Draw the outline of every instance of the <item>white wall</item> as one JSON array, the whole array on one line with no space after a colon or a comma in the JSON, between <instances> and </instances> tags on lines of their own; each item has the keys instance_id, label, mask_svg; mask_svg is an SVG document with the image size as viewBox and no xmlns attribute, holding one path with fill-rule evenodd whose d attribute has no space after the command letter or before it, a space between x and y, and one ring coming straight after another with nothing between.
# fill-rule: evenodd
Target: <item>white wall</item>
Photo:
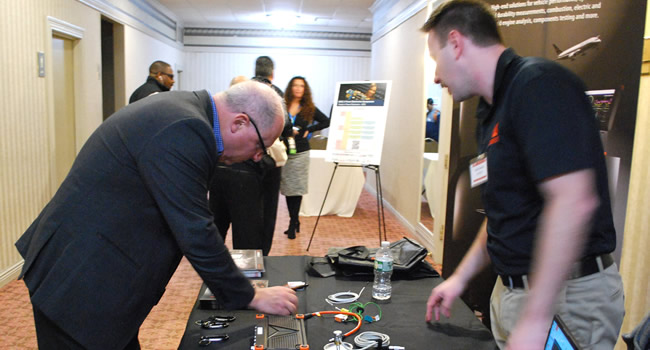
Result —
<instances>
[{"instance_id":1,"label":"white wall","mask_svg":"<svg viewBox=\"0 0 650 350\"><path fill-rule=\"evenodd\" d=\"M424 146L424 131L426 103L425 87L425 64L426 36L418 30L427 17L426 9L421 9L401 24L373 42L372 47L372 78L378 80L393 80L390 105L386 125L386 131L381 162L381 177L383 197L396 212L402 223L414 233L419 221L422 172L422 158ZM421 241L425 246L430 247L429 242Z\"/></svg>"},{"instance_id":2,"label":"white wall","mask_svg":"<svg viewBox=\"0 0 650 350\"><path fill-rule=\"evenodd\" d=\"M227 88L232 78L239 75L250 77L254 75L255 59L263 54L272 58L275 64L275 77L273 83L284 91L288 83L293 76L300 75L305 77L311 88L315 105L324 113L328 115L334 99L335 85L337 81L365 80L369 79L370 53L351 53L347 55L339 53L329 53L325 51L285 50L220 50L216 49L212 51L191 51L185 53L185 69L182 75L182 90L191 90L208 89L212 94Z\"/></svg>"},{"instance_id":3,"label":"white wall","mask_svg":"<svg viewBox=\"0 0 650 350\"><path fill-rule=\"evenodd\" d=\"M0 41L2 45L0 58L3 68L3 82L0 86L0 205L0 286L14 279L22 266L22 259L13 244L28 227L56 190L51 182L53 171L53 136L54 110L51 54L52 28L48 17L78 28L84 38L75 42L73 52L75 65L74 70L75 108L77 145L83 143L102 120L100 69L100 14L74 0L0 0ZM45 77L38 76L37 51L45 54Z\"/></svg>"},{"instance_id":4,"label":"white wall","mask_svg":"<svg viewBox=\"0 0 650 350\"><path fill-rule=\"evenodd\" d=\"M78 0L2 0L0 4L0 41L3 45L0 55L0 60L5 68L0 86L0 179L2 190L0 194L0 282L1 286L16 278L22 266L22 259L13 244L29 226L57 189L50 180L53 172L53 115L51 61L51 31L48 16L79 28L83 38L74 43L74 71L76 144L79 149L102 121L101 48L101 18L104 14ZM150 63L157 59L165 60L174 65L181 64L184 56L177 43L148 35L125 24L126 99L135 88L144 82ZM46 67L45 77L38 77L37 52L44 52Z\"/></svg>"},{"instance_id":5,"label":"white wall","mask_svg":"<svg viewBox=\"0 0 650 350\"><path fill-rule=\"evenodd\" d=\"M184 55L182 51L175 47L152 37L130 26L125 26L124 31L125 39L124 59L125 57L125 100L127 101L134 90L144 83L148 75L149 66L156 60L161 60L167 62L173 67L175 75L175 79L178 80L177 73L177 69L183 66ZM177 80L172 89L177 90L179 85Z\"/></svg>"}]
</instances>

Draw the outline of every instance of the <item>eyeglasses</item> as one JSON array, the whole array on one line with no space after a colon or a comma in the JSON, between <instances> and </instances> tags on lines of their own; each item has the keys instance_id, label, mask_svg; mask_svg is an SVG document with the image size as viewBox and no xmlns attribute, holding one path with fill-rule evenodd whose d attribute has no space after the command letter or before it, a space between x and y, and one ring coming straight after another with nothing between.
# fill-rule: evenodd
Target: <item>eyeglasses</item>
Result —
<instances>
[{"instance_id":1,"label":"eyeglasses","mask_svg":"<svg viewBox=\"0 0 650 350\"><path fill-rule=\"evenodd\" d=\"M247 114L243 112L242 113L246 115L251 123L253 125L258 136L261 147L265 155L266 153L267 155L267 149L264 143L263 139L259 130L252 118Z\"/></svg>"},{"instance_id":2,"label":"eyeglasses","mask_svg":"<svg viewBox=\"0 0 650 350\"><path fill-rule=\"evenodd\" d=\"M159 73L167 76L171 79L173 80L174 78L174 74L170 74L163 72L161 72Z\"/></svg>"}]
</instances>

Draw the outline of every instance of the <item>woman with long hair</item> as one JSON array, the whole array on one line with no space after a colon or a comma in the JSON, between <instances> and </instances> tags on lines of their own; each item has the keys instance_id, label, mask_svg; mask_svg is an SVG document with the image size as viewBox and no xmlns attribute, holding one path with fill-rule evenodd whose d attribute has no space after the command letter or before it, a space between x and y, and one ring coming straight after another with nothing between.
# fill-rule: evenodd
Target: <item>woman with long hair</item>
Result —
<instances>
[{"instance_id":1,"label":"woman with long hair","mask_svg":"<svg viewBox=\"0 0 650 350\"><path fill-rule=\"evenodd\" d=\"M308 192L309 163L309 152L310 148L308 140L309 133L329 127L330 120L314 105L309 86L304 77L296 76L291 79L285 91L285 101L290 118L293 125L293 138L295 142L295 154L291 149L289 139L285 140L289 154L287 162L282 168L280 191L285 197L290 217L290 223L288 229L284 233L288 235L288 239L295 239L295 233L300 231L299 212L303 195Z\"/></svg>"}]
</instances>

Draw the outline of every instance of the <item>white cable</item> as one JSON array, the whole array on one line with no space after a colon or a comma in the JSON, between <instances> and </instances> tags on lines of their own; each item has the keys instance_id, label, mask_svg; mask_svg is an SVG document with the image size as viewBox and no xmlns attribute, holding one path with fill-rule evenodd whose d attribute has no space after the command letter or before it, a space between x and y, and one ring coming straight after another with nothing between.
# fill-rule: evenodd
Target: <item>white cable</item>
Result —
<instances>
[{"instance_id":1,"label":"white cable","mask_svg":"<svg viewBox=\"0 0 650 350\"><path fill-rule=\"evenodd\" d=\"M341 292L333 294L328 296L326 300L330 305L342 303L350 303L354 302L359 299L359 294L349 291L347 292Z\"/></svg>"},{"instance_id":2,"label":"white cable","mask_svg":"<svg viewBox=\"0 0 650 350\"><path fill-rule=\"evenodd\" d=\"M381 339L382 343L382 347L387 347L390 343L390 337L387 335L382 333L371 331L367 331L359 334L354 338L355 345L362 348L358 350L368 349L377 347L377 342Z\"/></svg>"},{"instance_id":3,"label":"white cable","mask_svg":"<svg viewBox=\"0 0 650 350\"><path fill-rule=\"evenodd\" d=\"M346 292L341 292L330 295L327 297L326 302L330 304L331 305L342 303L352 303L358 300L360 296L363 292L365 289L365 285L358 294L350 291ZM345 296L350 296L348 297L343 297Z\"/></svg>"}]
</instances>

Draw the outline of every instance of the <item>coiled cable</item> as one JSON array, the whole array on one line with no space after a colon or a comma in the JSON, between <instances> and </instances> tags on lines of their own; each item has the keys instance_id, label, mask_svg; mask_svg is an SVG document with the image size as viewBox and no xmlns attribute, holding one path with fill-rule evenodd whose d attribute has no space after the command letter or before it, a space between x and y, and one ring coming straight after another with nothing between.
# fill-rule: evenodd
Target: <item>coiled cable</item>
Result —
<instances>
[{"instance_id":1,"label":"coiled cable","mask_svg":"<svg viewBox=\"0 0 650 350\"><path fill-rule=\"evenodd\" d=\"M372 331L367 331L359 334L354 338L354 342L356 346L360 347L362 348L358 350L370 349L371 348L376 348L380 340L382 347L387 347L390 343L390 337L386 334L381 333Z\"/></svg>"},{"instance_id":2,"label":"coiled cable","mask_svg":"<svg viewBox=\"0 0 650 350\"><path fill-rule=\"evenodd\" d=\"M350 303L354 302L359 299L360 295L364 292L365 287L364 286L358 294L350 291L346 292L341 292L329 295L325 301L331 305L342 303Z\"/></svg>"}]
</instances>

